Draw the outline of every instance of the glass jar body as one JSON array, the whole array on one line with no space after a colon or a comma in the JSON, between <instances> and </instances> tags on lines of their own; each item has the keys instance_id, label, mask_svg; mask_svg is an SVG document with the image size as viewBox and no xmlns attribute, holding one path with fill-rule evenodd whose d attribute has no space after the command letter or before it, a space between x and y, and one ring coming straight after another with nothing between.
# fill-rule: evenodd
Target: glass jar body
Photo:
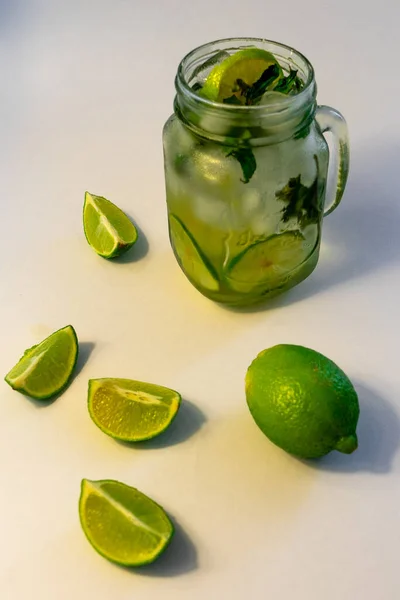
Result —
<instances>
[{"instance_id":1,"label":"glass jar body","mask_svg":"<svg viewBox=\"0 0 400 600\"><path fill-rule=\"evenodd\" d=\"M251 153L257 168L248 182L232 147L196 135L174 114L166 123L163 134L166 192L171 244L178 262L189 280L204 295L214 300L234 305L250 304L288 289L306 278L314 269L318 261L329 152L326 142L315 122L298 139L290 138L277 143L251 147Z\"/></svg>"},{"instance_id":2,"label":"glass jar body","mask_svg":"<svg viewBox=\"0 0 400 600\"><path fill-rule=\"evenodd\" d=\"M302 54L287 46L266 40L239 38L213 42L193 50L180 63L175 83L177 92L173 114L164 126L163 137L166 191L170 240L176 258L186 276L199 291L212 300L233 305L245 305L255 303L289 289L306 278L317 265L321 238L322 218L338 205L343 194L348 172L348 151L346 123L340 113L328 107L317 107L314 73L312 66ZM246 48L258 48L274 55L286 76L296 71L300 86L292 96L268 92L257 105L241 105L210 100L201 91L210 73L212 82L220 80L210 72L220 69L227 56ZM327 131L333 132L333 145L336 156L336 169L329 165L329 149L323 134ZM328 172L333 179L331 198L326 199Z\"/></svg>"}]
</instances>

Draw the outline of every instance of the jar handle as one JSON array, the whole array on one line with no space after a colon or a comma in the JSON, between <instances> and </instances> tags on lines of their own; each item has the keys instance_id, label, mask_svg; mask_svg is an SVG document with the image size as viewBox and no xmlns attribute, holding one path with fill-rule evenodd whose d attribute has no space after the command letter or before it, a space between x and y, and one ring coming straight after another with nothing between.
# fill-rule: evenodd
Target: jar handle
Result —
<instances>
[{"instance_id":1,"label":"jar handle","mask_svg":"<svg viewBox=\"0 0 400 600\"><path fill-rule=\"evenodd\" d=\"M326 198L324 216L330 214L339 204L342 198L348 177L349 167L349 154L348 131L346 121L340 112L328 106L318 106L316 112L316 120L321 130L322 134L326 132L331 132L333 137L334 161L332 165L332 156L329 157L328 182L332 175L332 186L330 196Z\"/></svg>"}]
</instances>

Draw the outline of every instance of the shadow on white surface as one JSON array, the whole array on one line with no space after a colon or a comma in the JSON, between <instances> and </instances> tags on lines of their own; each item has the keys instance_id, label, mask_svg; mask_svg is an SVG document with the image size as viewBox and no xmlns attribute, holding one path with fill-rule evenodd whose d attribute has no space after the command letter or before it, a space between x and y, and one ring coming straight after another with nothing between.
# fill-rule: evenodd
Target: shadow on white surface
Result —
<instances>
[{"instance_id":1,"label":"shadow on white surface","mask_svg":"<svg viewBox=\"0 0 400 600\"><path fill-rule=\"evenodd\" d=\"M79 351L78 358L75 370L74 377L78 377L87 363L95 347L95 343L91 342L79 342Z\"/></svg>"},{"instance_id":2,"label":"shadow on white surface","mask_svg":"<svg viewBox=\"0 0 400 600\"><path fill-rule=\"evenodd\" d=\"M136 243L125 253L118 257L111 259L113 263L120 264L132 263L136 262L140 260L146 256L149 250L149 245L148 240L142 229L138 225L136 221L125 210L125 213L136 227L138 233L138 237Z\"/></svg>"},{"instance_id":3,"label":"shadow on white surface","mask_svg":"<svg viewBox=\"0 0 400 600\"><path fill-rule=\"evenodd\" d=\"M350 280L366 276L400 259L400 238L397 233L400 220L400 213L394 205L372 205L372 198L365 196L366 205L361 207L361 201L354 205L339 207L339 214L329 222L325 222L323 230L320 261L311 277L287 295L276 299L275 304L289 304L309 297ZM375 200L380 197L378 191L374 189ZM349 198L350 204L353 198Z\"/></svg>"},{"instance_id":4,"label":"shadow on white surface","mask_svg":"<svg viewBox=\"0 0 400 600\"><path fill-rule=\"evenodd\" d=\"M390 403L372 390L361 384L355 384L359 398L360 408L360 414L357 432L359 443L359 447L353 454L349 455L333 452L315 462L307 461L309 465L315 468L340 472L347 472L368 471L379 474L384 474L391 471L395 457L400 445L400 418Z\"/></svg>"},{"instance_id":5,"label":"shadow on white surface","mask_svg":"<svg viewBox=\"0 0 400 600\"><path fill-rule=\"evenodd\" d=\"M146 450L159 449L180 444L188 439L198 432L207 420L203 412L194 404L186 400L182 399L181 406L174 420L168 428L168 429L158 436L150 440L132 443L126 442L117 442L120 444L135 449Z\"/></svg>"},{"instance_id":6,"label":"shadow on white surface","mask_svg":"<svg viewBox=\"0 0 400 600\"><path fill-rule=\"evenodd\" d=\"M22 396L34 406L40 409L41 408L45 408L50 406L57 401L60 396L64 393L67 388L63 390L55 396L49 399L43 399L41 400L33 398L25 394L21 394Z\"/></svg>"},{"instance_id":7,"label":"shadow on white surface","mask_svg":"<svg viewBox=\"0 0 400 600\"><path fill-rule=\"evenodd\" d=\"M400 260L400 238L399 234L400 210L394 200L398 197L396 175L399 149L389 145L383 153L375 149L368 155L357 153L357 165L351 171L349 182L342 201L333 214L324 219L319 263L309 278L291 290L266 302L245 308L228 309L240 312L258 312L281 307L301 301L348 281L367 276Z\"/></svg>"},{"instance_id":8,"label":"shadow on white surface","mask_svg":"<svg viewBox=\"0 0 400 600\"><path fill-rule=\"evenodd\" d=\"M175 533L169 546L161 556L153 564L134 569L134 568L123 568L128 571L132 572L133 574L151 577L172 577L181 575L198 569L198 558L196 548L189 536L173 517L169 515L175 529Z\"/></svg>"}]
</instances>

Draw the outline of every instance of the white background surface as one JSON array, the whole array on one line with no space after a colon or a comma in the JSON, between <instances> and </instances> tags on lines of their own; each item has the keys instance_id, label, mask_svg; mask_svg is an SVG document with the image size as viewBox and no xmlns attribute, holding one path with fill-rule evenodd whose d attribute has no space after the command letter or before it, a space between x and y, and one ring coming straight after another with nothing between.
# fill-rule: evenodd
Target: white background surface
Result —
<instances>
[{"instance_id":1,"label":"white background surface","mask_svg":"<svg viewBox=\"0 0 400 600\"><path fill-rule=\"evenodd\" d=\"M25 349L68 322L73 324L83 345L78 375L64 395L46 407L30 401L1 383L0 454L0 595L2 600L204 599L397 600L400 596L399 572L400 440L400 381L398 355L400 267L399 173L400 139L398 56L400 8L394 0L366 4L360 0L245 1L131 0L0 0L1 137L0 146L1 216L0 257L0 373L5 375ZM352 156L351 178L341 207L325 221L322 256L317 270L307 281L263 310L238 313L208 302L187 283L174 261L167 236L160 129L172 110L174 74L179 61L191 48L211 40L236 35L260 36L288 43L304 52L316 68L320 102L340 109L349 122ZM298 343L318 349L336 361L354 381L360 396L359 450L350 456L334 453L318 463L303 463L276 449L257 429L246 409L243 382L247 366L259 351L278 342ZM118 479L139 488L162 504L178 523L177 539L155 566L135 572L118 568L94 553L81 532L77 510L81 477ZM90 422L86 407L87 379L104 376L129 377L157 382L180 390L186 401L171 433L141 449L130 449L105 436ZM132 216L145 234L135 252L119 263L106 262L90 251L80 226L84 190L109 197Z\"/></svg>"}]
</instances>

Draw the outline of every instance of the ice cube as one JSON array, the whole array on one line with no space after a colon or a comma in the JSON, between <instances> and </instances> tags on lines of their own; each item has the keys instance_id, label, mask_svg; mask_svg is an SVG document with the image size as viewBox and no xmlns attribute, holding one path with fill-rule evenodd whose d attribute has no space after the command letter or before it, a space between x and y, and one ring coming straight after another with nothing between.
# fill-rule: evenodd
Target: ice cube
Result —
<instances>
[{"instance_id":1,"label":"ice cube","mask_svg":"<svg viewBox=\"0 0 400 600\"><path fill-rule=\"evenodd\" d=\"M169 122L167 130L165 128L163 139L166 168L174 170L179 174L181 174L186 171L189 163L192 150L199 142L195 135L190 132L176 117Z\"/></svg>"},{"instance_id":2,"label":"ice cube","mask_svg":"<svg viewBox=\"0 0 400 600\"><path fill-rule=\"evenodd\" d=\"M279 217L266 213L260 213L252 217L250 226L251 230L255 236L264 236L268 237L273 234L276 228L279 223Z\"/></svg>"},{"instance_id":3,"label":"ice cube","mask_svg":"<svg viewBox=\"0 0 400 600\"><path fill-rule=\"evenodd\" d=\"M210 134L214 134L218 136L228 137L232 128L232 124L228 119L224 118L220 115L218 113L214 114L211 111L207 113L202 115L199 121L199 128L204 131Z\"/></svg>"},{"instance_id":4,"label":"ice cube","mask_svg":"<svg viewBox=\"0 0 400 600\"><path fill-rule=\"evenodd\" d=\"M187 197L190 196L190 180L181 175L178 175L174 169L168 169L166 172L166 184L169 197L177 199L177 200L186 201Z\"/></svg>"},{"instance_id":5,"label":"ice cube","mask_svg":"<svg viewBox=\"0 0 400 600\"><path fill-rule=\"evenodd\" d=\"M241 199L241 203L242 211L246 213L253 213L259 209L261 204L261 197L260 193L257 189L251 188L244 192Z\"/></svg>"},{"instance_id":6,"label":"ice cube","mask_svg":"<svg viewBox=\"0 0 400 600\"><path fill-rule=\"evenodd\" d=\"M198 219L211 226L216 227L222 230L229 229L230 221L230 212L229 207L225 202L203 195L193 194L194 211Z\"/></svg>"},{"instance_id":7,"label":"ice cube","mask_svg":"<svg viewBox=\"0 0 400 600\"><path fill-rule=\"evenodd\" d=\"M168 143L169 147L174 154L188 154L198 141L194 135L190 130L177 119L176 119L173 124L167 136L169 144Z\"/></svg>"},{"instance_id":8,"label":"ice cube","mask_svg":"<svg viewBox=\"0 0 400 600\"><path fill-rule=\"evenodd\" d=\"M218 186L220 190L228 190L238 179L238 175L235 163L227 158L226 153L222 148L215 145L207 144L207 145L196 147L192 155L194 165L196 169L196 177L197 179L213 186Z\"/></svg>"},{"instance_id":9,"label":"ice cube","mask_svg":"<svg viewBox=\"0 0 400 600\"><path fill-rule=\"evenodd\" d=\"M262 97L259 103L259 105L269 106L270 105L283 105L288 97L286 95L279 92L271 91L267 91Z\"/></svg>"}]
</instances>

